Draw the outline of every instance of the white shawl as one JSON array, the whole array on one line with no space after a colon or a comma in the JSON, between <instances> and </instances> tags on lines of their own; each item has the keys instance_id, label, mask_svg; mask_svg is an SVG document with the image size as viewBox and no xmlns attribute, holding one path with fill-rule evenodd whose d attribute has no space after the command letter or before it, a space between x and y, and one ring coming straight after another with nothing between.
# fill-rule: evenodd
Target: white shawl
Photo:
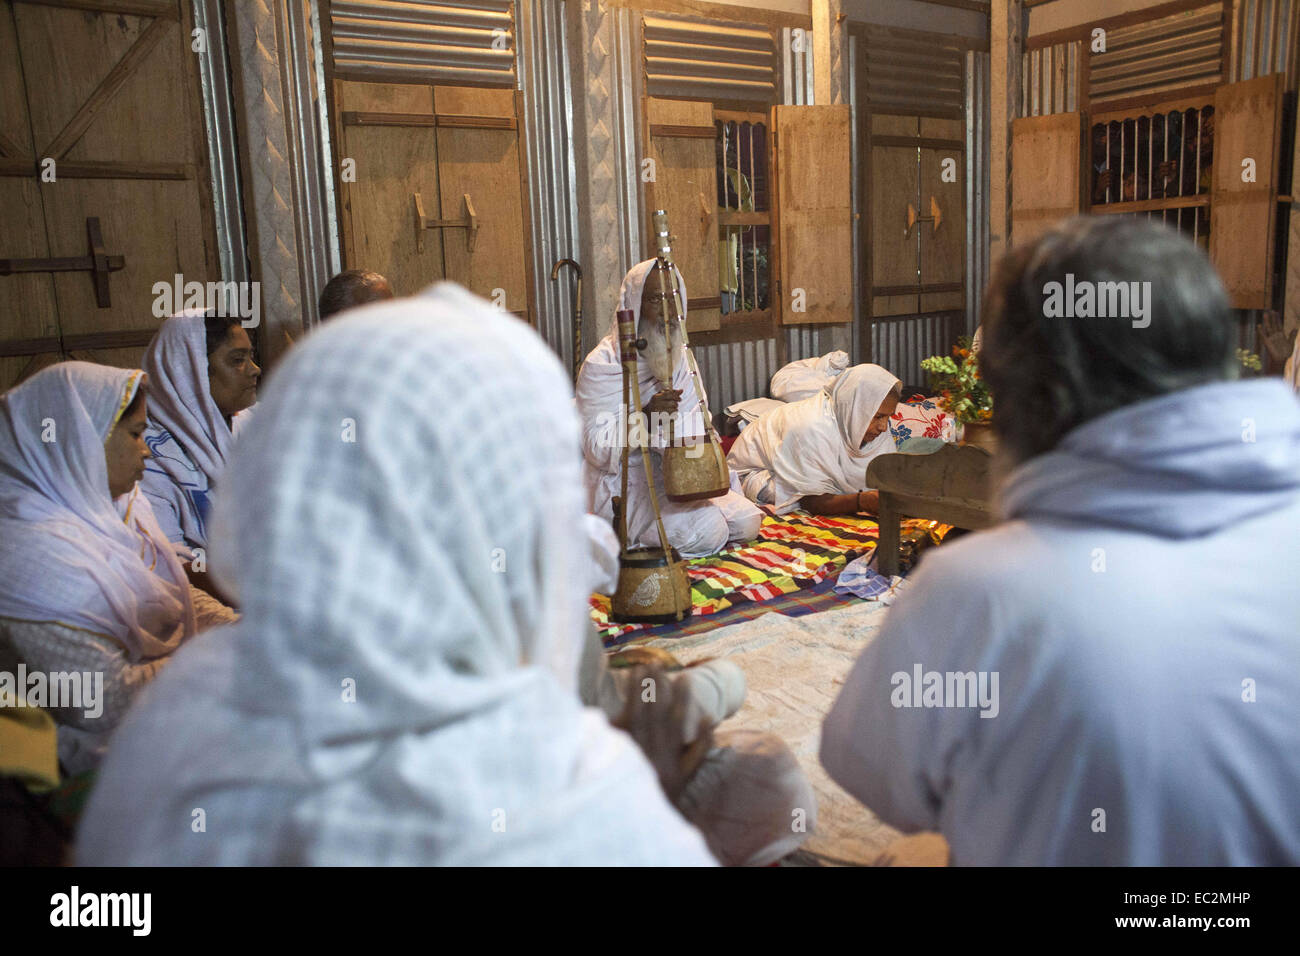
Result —
<instances>
[{"instance_id":1,"label":"white shawl","mask_svg":"<svg viewBox=\"0 0 1300 956\"><path fill-rule=\"evenodd\" d=\"M105 442L139 387L142 372L81 362L62 362L43 370L0 397L0 616L39 622L52 622L105 635L119 643L132 661L168 655L196 628L186 576L155 520L147 500L136 489L114 501L109 492Z\"/></svg>"},{"instance_id":2,"label":"white shawl","mask_svg":"<svg viewBox=\"0 0 1300 956\"><path fill-rule=\"evenodd\" d=\"M754 472L768 471L775 481L775 504L778 514L794 510L803 496L821 494L847 494L865 490L865 468L874 457L894 450L894 441L888 429L866 446L860 443L881 404L900 380L878 365L857 365L842 373L814 396L773 410L746 427L729 452L728 461L740 482Z\"/></svg>"},{"instance_id":3,"label":"white shawl","mask_svg":"<svg viewBox=\"0 0 1300 956\"><path fill-rule=\"evenodd\" d=\"M588 577L577 462L577 429L564 370L530 328L456 286L442 283L420 296L383 303L328 323L288 353L236 447L217 496L210 553L213 574L242 603L243 620L180 654L119 731L82 824L79 852L82 863L299 864L707 864L704 840L667 804L651 768L634 743L577 700L577 672L584 634ZM194 806L203 807L214 833L194 833L188 823ZM501 408L511 416L504 434L483 426Z\"/></svg>"},{"instance_id":4,"label":"white shawl","mask_svg":"<svg viewBox=\"0 0 1300 956\"><path fill-rule=\"evenodd\" d=\"M151 500L162 524L174 543L203 547L208 539L207 521L212 489L224 469L232 442L232 427L227 425L210 392L204 313L188 311L166 319L146 350L142 365L149 378L149 425L144 438L152 454L139 487ZM241 412L233 424L248 413Z\"/></svg>"},{"instance_id":5,"label":"white shawl","mask_svg":"<svg viewBox=\"0 0 1300 956\"><path fill-rule=\"evenodd\" d=\"M794 361L784 366L773 375L770 385L771 396L780 401L790 403L814 396L850 366L848 354L841 350L835 350L823 356L816 356Z\"/></svg>"}]
</instances>

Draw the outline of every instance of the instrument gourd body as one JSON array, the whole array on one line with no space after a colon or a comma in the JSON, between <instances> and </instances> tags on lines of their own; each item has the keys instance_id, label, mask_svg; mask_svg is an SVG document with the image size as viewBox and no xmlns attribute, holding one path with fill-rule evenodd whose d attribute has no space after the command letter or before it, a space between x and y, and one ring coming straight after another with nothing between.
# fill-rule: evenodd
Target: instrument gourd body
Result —
<instances>
[{"instance_id":1,"label":"instrument gourd body","mask_svg":"<svg viewBox=\"0 0 1300 956\"><path fill-rule=\"evenodd\" d=\"M678 437L670 424L669 443L661 455L666 496L672 501L679 502L707 499L724 495L730 490L729 468L714 426L697 365L690 347L672 253L665 212L657 209L654 218L658 247L658 257L666 266L673 293L669 297L663 270L656 269L664 296L665 310L671 300L673 307L673 318L678 324L685 348L685 354L699 400L705 431L703 436ZM665 326L670 321L665 311Z\"/></svg>"}]
</instances>

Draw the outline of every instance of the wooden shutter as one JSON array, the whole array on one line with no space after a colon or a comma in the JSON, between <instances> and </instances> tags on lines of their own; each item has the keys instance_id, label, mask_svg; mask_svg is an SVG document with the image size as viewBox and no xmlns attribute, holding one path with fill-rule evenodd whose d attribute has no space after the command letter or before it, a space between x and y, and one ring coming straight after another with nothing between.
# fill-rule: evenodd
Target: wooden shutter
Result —
<instances>
[{"instance_id":1,"label":"wooden shutter","mask_svg":"<svg viewBox=\"0 0 1300 956\"><path fill-rule=\"evenodd\" d=\"M1036 238L1057 222L1079 213L1084 207L1082 201L1082 114L1075 112L1017 119L1012 122L1011 166L1012 170L1011 244L1022 245Z\"/></svg>"},{"instance_id":2,"label":"wooden shutter","mask_svg":"<svg viewBox=\"0 0 1300 956\"><path fill-rule=\"evenodd\" d=\"M1276 203L1279 170L1278 151L1281 138L1281 117L1284 74L1273 74L1219 88L1215 96L1215 132L1211 206L1210 256L1228 291L1232 307L1242 309L1271 309L1275 247ZM1242 182L1244 159L1255 160L1255 182Z\"/></svg>"},{"instance_id":3,"label":"wooden shutter","mask_svg":"<svg viewBox=\"0 0 1300 956\"><path fill-rule=\"evenodd\" d=\"M704 102L647 98L645 111L654 177L646 186L646 258L654 254L653 212L659 208L666 211L673 244L674 259L685 280L688 297L687 326L689 333L719 330L721 323L718 266L717 136L711 104Z\"/></svg>"},{"instance_id":4,"label":"wooden shutter","mask_svg":"<svg viewBox=\"0 0 1300 956\"><path fill-rule=\"evenodd\" d=\"M206 146L203 138L196 55L191 48L192 4L166 0L145 3L6 4L0 20L0 259L87 258L89 219L98 220L105 255L122 257L123 267L107 275L107 305L87 270L0 275L0 389L60 358L72 357L109 364L136 365L161 320L153 315L156 282L172 283L178 272L189 282L221 279ZM41 180L42 161L55 159L55 181Z\"/></svg>"},{"instance_id":5,"label":"wooden shutter","mask_svg":"<svg viewBox=\"0 0 1300 956\"><path fill-rule=\"evenodd\" d=\"M446 278L461 284L482 297L497 300L504 294L504 308L533 322L529 301L529 230L525 215L526 200L520 166L520 140L516 115L517 94L507 90L444 88L435 89L435 104L440 117L437 135L442 218L456 219L465 216L464 196L469 193L481 222L472 253L464 239L464 230L450 230L444 238L443 250ZM430 217L438 214L426 208Z\"/></svg>"},{"instance_id":6,"label":"wooden shutter","mask_svg":"<svg viewBox=\"0 0 1300 956\"><path fill-rule=\"evenodd\" d=\"M939 208L940 220L938 224L927 221L916 223L920 233L920 277L922 289L920 308L922 313L965 309L964 281L966 244L964 123L960 120L923 118L920 125L923 141L946 144L920 147L920 216L931 216L931 199ZM945 166L955 167L955 175L949 182L944 179Z\"/></svg>"},{"instance_id":7,"label":"wooden shutter","mask_svg":"<svg viewBox=\"0 0 1300 956\"><path fill-rule=\"evenodd\" d=\"M850 129L850 106L845 104L820 106L776 106L772 108L776 189L774 237L777 245L779 283L775 298L782 324L851 323L853 316L853 286ZM805 311L794 311L796 293L801 290Z\"/></svg>"},{"instance_id":8,"label":"wooden shutter","mask_svg":"<svg viewBox=\"0 0 1300 956\"><path fill-rule=\"evenodd\" d=\"M906 229L907 205L921 209L919 169L915 141L919 139L920 117L878 114L871 116L870 212L871 314L873 318L919 314L919 289L918 231Z\"/></svg>"},{"instance_id":9,"label":"wooden shutter","mask_svg":"<svg viewBox=\"0 0 1300 956\"><path fill-rule=\"evenodd\" d=\"M340 161L352 160L354 178L338 177L345 266L377 271L388 277L398 295L412 295L441 278L454 281L531 322L533 318L529 295L525 188L521 174L516 92L509 90L336 80L334 84L335 125ZM468 230L460 227L416 229L416 194L426 219L466 221L468 194L477 227L471 251Z\"/></svg>"}]
</instances>

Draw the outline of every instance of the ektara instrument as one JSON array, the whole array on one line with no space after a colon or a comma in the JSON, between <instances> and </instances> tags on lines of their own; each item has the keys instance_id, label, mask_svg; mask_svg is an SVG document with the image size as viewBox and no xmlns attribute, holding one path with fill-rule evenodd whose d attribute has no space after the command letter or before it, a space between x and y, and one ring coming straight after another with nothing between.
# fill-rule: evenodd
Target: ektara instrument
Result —
<instances>
[{"instance_id":1,"label":"ektara instrument","mask_svg":"<svg viewBox=\"0 0 1300 956\"><path fill-rule=\"evenodd\" d=\"M620 623L663 623L682 620L691 610L691 588L680 555L670 545L662 522L652 469L644 443L638 445L646 474L648 490L660 542L660 548L630 548L627 527L628 476L632 416L642 409L637 369L638 359L637 316L631 309L617 312L619 351L623 372L623 404L625 421L621 455L621 496L617 516L617 532L620 546L618 582L611 603L611 619Z\"/></svg>"},{"instance_id":2,"label":"ektara instrument","mask_svg":"<svg viewBox=\"0 0 1300 956\"><path fill-rule=\"evenodd\" d=\"M659 260L667 268L656 268L664 303L664 317L666 338L669 324L668 303L672 301L674 317L680 330L688 364L699 400L705 431L703 436L677 438L672 418L670 419L668 447L663 450L662 461L665 492L670 501L681 502L724 496L730 489L728 465L714 426L696 361L690 348L670 242L666 214L663 210L656 210L654 217ZM671 300L667 288L667 280L672 282ZM674 376L670 372L669 388Z\"/></svg>"}]
</instances>

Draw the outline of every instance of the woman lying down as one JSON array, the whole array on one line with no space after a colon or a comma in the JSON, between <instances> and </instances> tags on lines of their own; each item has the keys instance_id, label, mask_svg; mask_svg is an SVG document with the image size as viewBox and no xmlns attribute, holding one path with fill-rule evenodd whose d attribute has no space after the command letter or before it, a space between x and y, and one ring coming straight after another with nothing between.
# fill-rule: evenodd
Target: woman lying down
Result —
<instances>
[{"instance_id":1,"label":"woman lying down","mask_svg":"<svg viewBox=\"0 0 1300 956\"><path fill-rule=\"evenodd\" d=\"M747 497L759 504L773 505L778 515L802 508L814 514L828 515L878 511L878 493L865 487L865 470L873 458L896 450L888 424L901 398L901 381L879 365L865 364L849 368L813 396L772 410L745 428L728 454L728 463Z\"/></svg>"}]
</instances>

